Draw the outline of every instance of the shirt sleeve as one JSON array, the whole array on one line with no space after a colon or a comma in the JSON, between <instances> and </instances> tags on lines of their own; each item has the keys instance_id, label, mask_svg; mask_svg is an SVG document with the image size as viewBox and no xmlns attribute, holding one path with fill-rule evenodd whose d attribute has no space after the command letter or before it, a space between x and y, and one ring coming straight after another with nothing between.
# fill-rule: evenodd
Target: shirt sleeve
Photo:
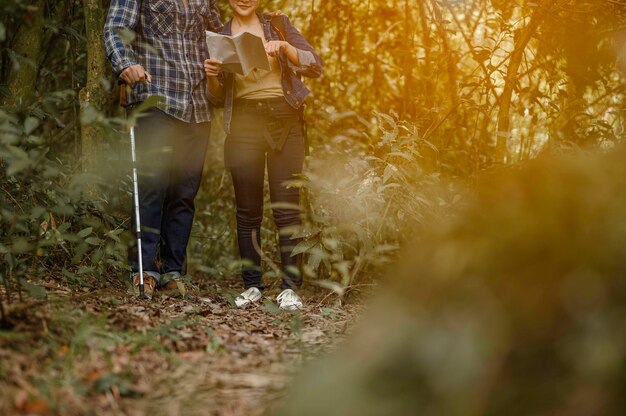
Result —
<instances>
[{"instance_id":1,"label":"shirt sleeve","mask_svg":"<svg viewBox=\"0 0 626 416\"><path fill-rule=\"evenodd\" d=\"M127 67L138 64L138 61L132 47L123 40L120 31L125 30L131 31L136 27L139 15L140 0L112 0L109 9L104 28L104 40L106 52L112 66L114 73L118 75Z\"/></svg>"},{"instance_id":2,"label":"shirt sleeve","mask_svg":"<svg viewBox=\"0 0 626 416\"><path fill-rule=\"evenodd\" d=\"M320 77L322 73L323 64L322 60L302 34L294 27L286 16L280 16L284 19L285 37L286 41L288 42L298 50L298 57L301 65L294 65L291 61L287 60L290 68L296 73L307 77L314 78Z\"/></svg>"},{"instance_id":3,"label":"shirt sleeve","mask_svg":"<svg viewBox=\"0 0 626 416\"><path fill-rule=\"evenodd\" d=\"M222 31L223 25L221 21L221 18L219 10L216 4L216 0L211 0L210 5L210 12L207 24L207 29L213 32L218 33Z\"/></svg>"}]
</instances>

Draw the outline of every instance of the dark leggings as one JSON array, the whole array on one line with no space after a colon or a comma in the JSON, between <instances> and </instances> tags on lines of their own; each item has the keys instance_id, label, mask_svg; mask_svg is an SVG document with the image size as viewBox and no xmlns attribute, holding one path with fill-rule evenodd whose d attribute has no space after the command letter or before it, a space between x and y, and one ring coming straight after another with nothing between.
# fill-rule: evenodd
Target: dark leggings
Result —
<instances>
[{"instance_id":1,"label":"dark leggings","mask_svg":"<svg viewBox=\"0 0 626 416\"><path fill-rule=\"evenodd\" d=\"M299 256L291 256L292 250L297 242L289 237L295 230L289 228L300 224L299 189L294 187L288 188L285 183L296 178L302 169L305 153L302 124L299 112L291 107L282 97L278 99L237 101L234 108L231 132L227 137L225 145L225 162L231 173L235 192L238 243L241 258L246 261L242 267L242 275L246 289L253 286L263 290L261 263L261 257L253 241L253 235L256 239L257 248L261 247L260 231L263 215L263 192L265 169L267 164L268 178L271 202L276 205L272 210L275 223L279 231L279 241L283 276L281 288L299 288L302 280L299 268Z\"/></svg>"}]
</instances>

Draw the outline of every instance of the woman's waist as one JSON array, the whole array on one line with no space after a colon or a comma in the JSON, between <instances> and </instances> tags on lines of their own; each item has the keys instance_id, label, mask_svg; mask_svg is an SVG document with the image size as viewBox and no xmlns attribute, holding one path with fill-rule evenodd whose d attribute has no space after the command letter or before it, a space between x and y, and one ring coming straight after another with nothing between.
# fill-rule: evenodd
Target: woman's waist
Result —
<instances>
[{"instance_id":1,"label":"woman's waist","mask_svg":"<svg viewBox=\"0 0 626 416\"><path fill-rule=\"evenodd\" d=\"M234 115L265 116L282 118L287 117L298 117L301 112L301 109L296 109L283 97L274 97L270 98L250 99L235 99L233 103L233 111Z\"/></svg>"},{"instance_id":2,"label":"woman's waist","mask_svg":"<svg viewBox=\"0 0 626 416\"><path fill-rule=\"evenodd\" d=\"M233 107L237 109L268 109L277 108L285 105L289 106L288 102L285 100L284 96L276 96L278 97L258 98L238 98L234 99L233 103Z\"/></svg>"}]
</instances>

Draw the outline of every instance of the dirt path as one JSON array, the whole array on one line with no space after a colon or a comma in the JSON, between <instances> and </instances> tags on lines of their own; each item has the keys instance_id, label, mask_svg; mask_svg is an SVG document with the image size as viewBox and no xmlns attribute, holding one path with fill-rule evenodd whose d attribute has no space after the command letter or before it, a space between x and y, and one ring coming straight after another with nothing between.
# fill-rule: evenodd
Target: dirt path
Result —
<instances>
[{"instance_id":1,"label":"dirt path","mask_svg":"<svg viewBox=\"0 0 626 416\"><path fill-rule=\"evenodd\" d=\"M310 306L302 313L295 314L279 312L269 303L245 310L234 309L225 301L212 302L207 298L200 298L194 306L186 305L187 310L200 308L194 312L200 316L193 332L183 334L191 340L207 329L207 342L199 342L204 348L193 348L177 354L174 367L150 379L150 392L142 400L126 400L122 403L129 415L170 415L174 414L221 415L258 415L280 397L292 374L305 360L326 350L341 339L351 320L350 313L343 309L322 309L324 315Z\"/></svg>"},{"instance_id":2,"label":"dirt path","mask_svg":"<svg viewBox=\"0 0 626 416\"><path fill-rule=\"evenodd\" d=\"M177 415L260 415L279 401L295 372L309 359L323 353L339 344L361 309L358 305L323 307L321 293L305 293L307 304L304 311L296 313L282 312L268 298L260 305L244 310L233 308L231 302L234 292L229 281L219 287L207 288L184 300L165 295L157 296L149 303L141 302L116 291L72 293L62 288L48 288L49 297L20 311L13 307L13 328L0 332L0 414L64 414Z\"/></svg>"}]
</instances>

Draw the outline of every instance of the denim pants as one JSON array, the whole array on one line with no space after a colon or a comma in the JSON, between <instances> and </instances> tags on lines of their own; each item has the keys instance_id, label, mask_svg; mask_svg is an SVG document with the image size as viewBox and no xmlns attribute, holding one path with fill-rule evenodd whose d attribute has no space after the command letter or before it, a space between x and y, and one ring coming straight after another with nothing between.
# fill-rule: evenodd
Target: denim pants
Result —
<instances>
[{"instance_id":1,"label":"denim pants","mask_svg":"<svg viewBox=\"0 0 626 416\"><path fill-rule=\"evenodd\" d=\"M236 203L237 236L241 259L248 261L242 267L242 275L246 289L253 286L263 290L261 263L261 257L252 240L255 236L257 247L261 248L261 239L260 232L263 214L263 196L265 169L267 168L271 204L279 204L272 209L275 223L279 231L279 242L283 275L281 289L300 287L302 280L299 268L299 256L291 256L293 249L297 242L290 237L289 227L301 224L299 204L299 188L288 188L285 182L296 178L302 171L305 153L301 114L280 97L262 100L239 100L234 103L231 133L227 136L225 146L225 162L231 173L233 181Z\"/></svg>"},{"instance_id":2,"label":"denim pants","mask_svg":"<svg viewBox=\"0 0 626 416\"><path fill-rule=\"evenodd\" d=\"M194 200L200 185L202 173L210 131L210 123L187 123L170 116L157 109L152 109L138 119L135 129L136 147L138 166L138 186L141 228L143 270L152 274L182 271L195 211ZM129 262L134 273L138 270L138 259L135 251L129 251ZM133 209L131 230L135 230L135 217Z\"/></svg>"}]
</instances>

